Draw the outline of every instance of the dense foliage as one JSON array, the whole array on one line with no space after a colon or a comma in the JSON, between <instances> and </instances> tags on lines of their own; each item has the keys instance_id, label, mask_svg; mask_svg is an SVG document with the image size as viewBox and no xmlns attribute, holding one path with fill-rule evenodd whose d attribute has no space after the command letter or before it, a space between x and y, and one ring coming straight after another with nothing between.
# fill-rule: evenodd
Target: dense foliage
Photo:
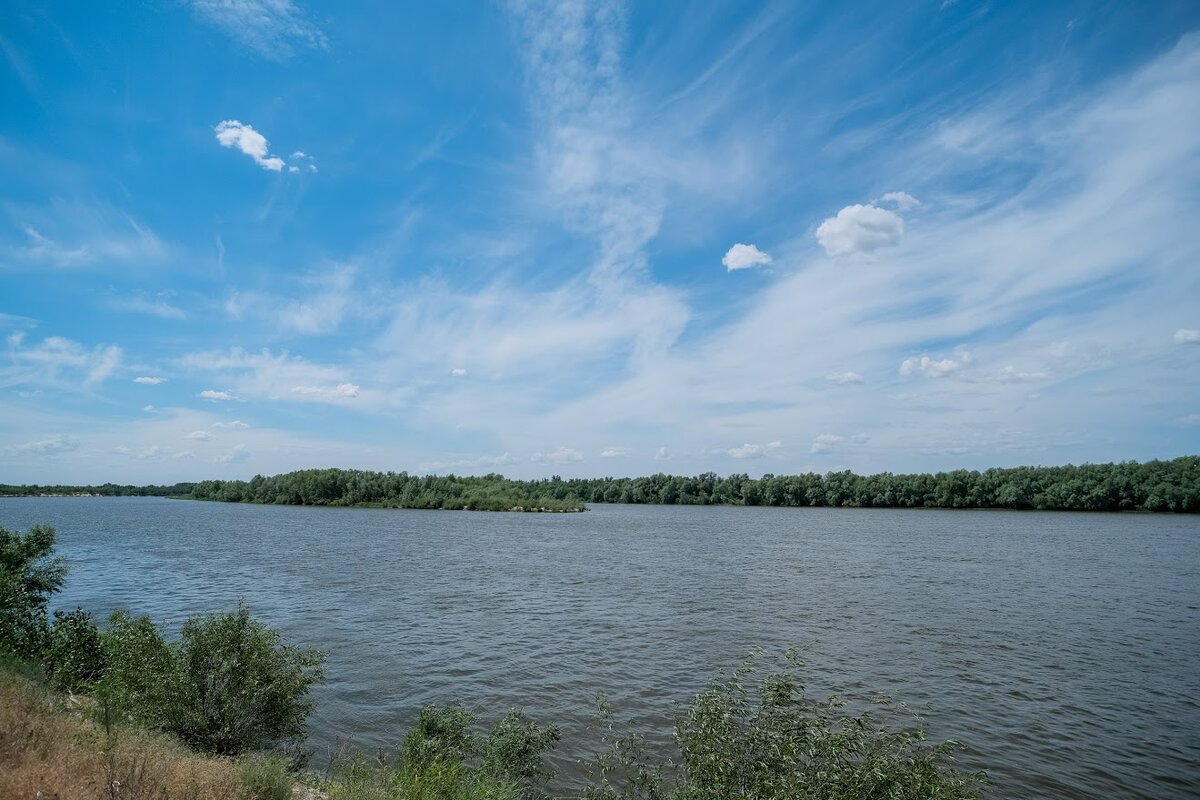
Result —
<instances>
[{"instance_id":1,"label":"dense foliage","mask_svg":"<svg viewBox=\"0 0 1200 800\"><path fill-rule=\"evenodd\" d=\"M406 473L332 469L314 469L298 471L270 477L256 476L249 481L206 480L195 484L191 494L193 499L292 505L365 506L401 508L502 511L581 511L585 507L578 498L552 495L538 484L507 479L497 474L481 476L419 476Z\"/></svg>"},{"instance_id":2,"label":"dense foliage","mask_svg":"<svg viewBox=\"0 0 1200 800\"><path fill-rule=\"evenodd\" d=\"M243 481L203 481L195 485L191 496L197 499L278 504L494 510L577 509L588 503L609 503L926 508L991 508L1051 510L1200 512L1200 457L1190 456L1167 461L1052 467L1023 467L977 471L960 470L930 474L877 474L863 477L847 471L824 474L766 475L756 480L743 473L722 478L712 473L689 477L660 474L636 478L563 479L557 476L546 480L516 481L494 474L477 477L429 476L337 469L307 470Z\"/></svg>"},{"instance_id":3,"label":"dense foliage","mask_svg":"<svg viewBox=\"0 0 1200 800\"><path fill-rule=\"evenodd\" d=\"M53 556L55 529L39 524L24 534L0 526L0 652L27 658L37 656L46 645L50 630L47 615L47 604L50 596L60 588L67 572L65 561Z\"/></svg>"}]
</instances>

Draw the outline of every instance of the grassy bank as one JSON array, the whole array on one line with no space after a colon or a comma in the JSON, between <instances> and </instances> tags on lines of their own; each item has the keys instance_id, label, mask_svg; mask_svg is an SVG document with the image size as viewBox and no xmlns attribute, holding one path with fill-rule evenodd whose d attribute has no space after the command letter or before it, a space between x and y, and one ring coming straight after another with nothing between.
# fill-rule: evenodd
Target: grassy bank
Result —
<instances>
[{"instance_id":1,"label":"grassy bank","mask_svg":"<svg viewBox=\"0 0 1200 800\"><path fill-rule=\"evenodd\" d=\"M184 797L194 800L286 800L291 796L293 780L280 760L259 756L236 759L210 757L193 751L170 736L121 724L104 725L94 698L57 694L17 661L0 661L0 798L78 800L167 800Z\"/></svg>"}]
</instances>

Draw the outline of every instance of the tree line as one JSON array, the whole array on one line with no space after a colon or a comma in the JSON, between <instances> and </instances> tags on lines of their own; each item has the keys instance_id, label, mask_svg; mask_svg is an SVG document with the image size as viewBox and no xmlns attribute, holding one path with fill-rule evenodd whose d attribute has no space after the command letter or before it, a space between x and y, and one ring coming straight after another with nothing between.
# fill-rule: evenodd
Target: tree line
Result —
<instances>
[{"instance_id":1,"label":"tree line","mask_svg":"<svg viewBox=\"0 0 1200 800\"><path fill-rule=\"evenodd\" d=\"M191 482L182 482L170 485L148 485L142 486L107 483L99 485L18 485L0 484L0 497L33 496L69 496L84 495L107 496L184 496L190 494L195 484Z\"/></svg>"},{"instance_id":2,"label":"tree line","mask_svg":"<svg viewBox=\"0 0 1200 800\"><path fill-rule=\"evenodd\" d=\"M768 474L756 480L743 473L721 477L711 472L692 477L661 474L632 478L552 478L529 481L512 480L495 473L482 476L420 476L407 473L333 469L305 470L242 481L209 480L196 483L189 495L195 499L275 504L497 510L581 510L586 503L904 508L969 508L1104 511L1200 512L1200 456L1187 456L1165 461L963 470L932 473L859 475L849 471L787 475Z\"/></svg>"}]
</instances>

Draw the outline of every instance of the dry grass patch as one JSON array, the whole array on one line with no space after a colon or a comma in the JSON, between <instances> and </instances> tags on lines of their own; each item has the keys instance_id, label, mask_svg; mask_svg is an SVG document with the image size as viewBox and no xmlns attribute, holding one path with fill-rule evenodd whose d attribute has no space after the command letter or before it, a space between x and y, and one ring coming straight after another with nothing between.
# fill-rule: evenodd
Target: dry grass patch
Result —
<instances>
[{"instance_id":1,"label":"dry grass patch","mask_svg":"<svg viewBox=\"0 0 1200 800\"><path fill-rule=\"evenodd\" d=\"M234 762L200 755L161 735L119 727L113 729L111 735L79 709L25 678L0 670L0 800L187 800L240 800L244 795Z\"/></svg>"}]
</instances>

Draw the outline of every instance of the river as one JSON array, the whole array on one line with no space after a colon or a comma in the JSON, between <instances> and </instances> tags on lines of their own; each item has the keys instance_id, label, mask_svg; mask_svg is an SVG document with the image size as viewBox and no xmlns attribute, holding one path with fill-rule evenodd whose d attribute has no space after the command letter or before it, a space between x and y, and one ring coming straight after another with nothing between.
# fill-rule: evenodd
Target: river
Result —
<instances>
[{"instance_id":1,"label":"river","mask_svg":"<svg viewBox=\"0 0 1200 800\"><path fill-rule=\"evenodd\" d=\"M562 725L565 734L554 764L570 777L586 752L584 730L597 691L606 693L618 715L657 739L667 733L678 703L685 702L721 667L733 665L752 647L774 655L793 645L805 648L807 685L818 695L836 691L856 698L879 690L919 708L933 737L962 739L969 747L959 764L990 771L993 798L1194 797L1200 770L1200 517L1022 512L621 506L598 505L585 514L504 514L233 505L146 498L0 498L0 525L23 530L38 522L53 524L73 570L54 607L84 606L100 615L124 607L172 627L196 612L233 609L240 598L295 643L328 650L327 673L309 729L316 767L346 739L368 749L395 746L423 703L459 699L490 723L512 705Z\"/></svg>"}]
</instances>

